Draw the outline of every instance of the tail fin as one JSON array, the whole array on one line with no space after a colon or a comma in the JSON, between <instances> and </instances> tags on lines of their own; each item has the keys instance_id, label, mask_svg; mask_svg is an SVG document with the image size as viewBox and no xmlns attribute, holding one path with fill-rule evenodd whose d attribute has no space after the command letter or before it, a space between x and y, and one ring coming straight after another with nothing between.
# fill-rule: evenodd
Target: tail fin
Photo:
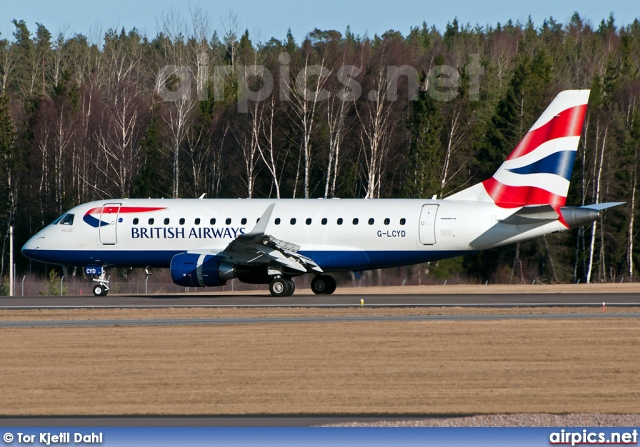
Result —
<instances>
[{"instance_id":1,"label":"tail fin","mask_svg":"<svg viewBox=\"0 0 640 447\"><path fill-rule=\"evenodd\" d=\"M556 208L565 205L572 170L586 111L590 90L568 90L560 92L492 177L469 188L447 197L448 200L463 200L492 202L503 208L512 208L530 205L551 205Z\"/></svg>"}]
</instances>

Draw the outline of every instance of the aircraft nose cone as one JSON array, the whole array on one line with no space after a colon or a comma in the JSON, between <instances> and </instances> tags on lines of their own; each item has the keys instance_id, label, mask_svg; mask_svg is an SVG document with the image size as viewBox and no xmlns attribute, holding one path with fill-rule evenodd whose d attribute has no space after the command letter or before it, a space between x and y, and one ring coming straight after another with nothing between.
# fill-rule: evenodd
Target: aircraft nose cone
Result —
<instances>
[{"instance_id":1,"label":"aircraft nose cone","mask_svg":"<svg viewBox=\"0 0 640 447\"><path fill-rule=\"evenodd\" d=\"M44 242L44 237L37 235L29 239L24 245L21 250L23 255L28 258L36 261L41 260L38 255L38 251L42 246Z\"/></svg>"}]
</instances>

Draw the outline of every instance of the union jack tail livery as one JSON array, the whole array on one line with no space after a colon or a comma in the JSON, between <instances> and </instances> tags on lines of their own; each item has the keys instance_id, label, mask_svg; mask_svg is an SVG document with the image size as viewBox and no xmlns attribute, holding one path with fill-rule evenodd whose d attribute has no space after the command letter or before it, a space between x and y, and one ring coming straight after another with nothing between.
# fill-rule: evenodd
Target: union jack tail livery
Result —
<instances>
[{"instance_id":1,"label":"union jack tail livery","mask_svg":"<svg viewBox=\"0 0 640 447\"><path fill-rule=\"evenodd\" d=\"M452 200L469 200L492 202L502 208L514 208L533 205L551 205L555 210L565 205L573 166L589 98L589 90L569 90L559 93L501 166L491 178L449 197Z\"/></svg>"}]
</instances>

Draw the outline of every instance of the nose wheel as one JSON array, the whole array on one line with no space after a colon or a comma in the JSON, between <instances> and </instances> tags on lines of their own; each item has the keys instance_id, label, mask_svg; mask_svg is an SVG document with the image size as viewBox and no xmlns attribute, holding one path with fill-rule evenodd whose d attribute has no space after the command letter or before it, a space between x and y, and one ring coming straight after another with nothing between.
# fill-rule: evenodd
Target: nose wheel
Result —
<instances>
[{"instance_id":1,"label":"nose wheel","mask_svg":"<svg viewBox=\"0 0 640 447\"><path fill-rule=\"evenodd\" d=\"M311 282L311 287L312 291L316 294L332 294L336 289L336 283L335 279L331 276L327 275L321 275L315 277Z\"/></svg>"},{"instance_id":2,"label":"nose wheel","mask_svg":"<svg viewBox=\"0 0 640 447\"><path fill-rule=\"evenodd\" d=\"M109 289L102 285L98 284L93 287L93 294L96 296L105 296L109 293L108 292Z\"/></svg>"}]
</instances>

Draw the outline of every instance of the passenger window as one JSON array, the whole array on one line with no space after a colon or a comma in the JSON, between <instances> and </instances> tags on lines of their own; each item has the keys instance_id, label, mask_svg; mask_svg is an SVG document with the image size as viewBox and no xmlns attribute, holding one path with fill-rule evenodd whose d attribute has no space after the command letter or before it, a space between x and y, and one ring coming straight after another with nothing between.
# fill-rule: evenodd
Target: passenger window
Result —
<instances>
[{"instance_id":1,"label":"passenger window","mask_svg":"<svg viewBox=\"0 0 640 447\"><path fill-rule=\"evenodd\" d=\"M401 218L400 221L400 225L405 225L406 221L406 219L405 218Z\"/></svg>"},{"instance_id":2,"label":"passenger window","mask_svg":"<svg viewBox=\"0 0 640 447\"><path fill-rule=\"evenodd\" d=\"M246 218L242 218L241 220L241 224L244 225L246 225L247 221L247 220Z\"/></svg>"},{"instance_id":3,"label":"passenger window","mask_svg":"<svg viewBox=\"0 0 640 447\"><path fill-rule=\"evenodd\" d=\"M151 225L155 224L154 223L154 218L149 218L148 220L148 224Z\"/></svg>"},{"instance_id":4,"label":"passenger window","mask_svg":"<svg viewBox=\"0 0 640 447\"><path fill-rule=\"evenodd\" d=\"M215 225L216 223L216 218L211 218L210 221L210 225Z\"/></svg>"},{"instance_id":5,"label":"passenger window","mask_svg":"<svg viewBox=\"0 0 640 447\"><path fill-rule=\"evenodd\" d=\"M296 218L291 218L290 223L291 225L295 225L296 223Z\"/></svg>"},{"instance_id":6,"label":"passenger window","mask_svg":"<svg viewBox=\"0 0 640 447\"><path fill-rule=\"evenodd\" d=\"M368 221L369 226L370 225L373 225L374 223L374 218L370 218Z\"/></svg>"},{"instance_id":7,"label":"passenger window","mask_svg":"<svg viewBox=\"0 0 640 447\"><path fill-rule=\"evenodd\" d=\"M169 218L165 218L164 221L164 225L168 225L170 223L170 219Z\"/></svg>"},{"instance_id":8,"label":"passenger window","mask_svg":"<svg viewBox=\"0 0 640 447\"><path fill-rule=\"evenodd\" d=\"M184 225L185 224L185 220L184 218L180 218L179 223L180 225Z\"/></svg>"},{"instance_id":9,"label":"passenger window","mask_svg":"<svg viewBox=\"0 0 640 447\"><path fill-rule=\"evenodd\" d=\"M389 218L385 218L384 223L384 225L388 225L390 224L390 220Z\"/></svg>"},{"instance_id":10,"label":"passenger window","mask_svg":"<svg viewBox=\"0 0 640 447\"><path fill-rule=\"evenodd\" d=\"M343 219L342 218L338 218L337 220L337 224L340 225L344 224L343 223Z\"/></svg>"},{"instance_id":11,"label":"passenger window","mask_svg":"<svg viewBox=\"0 0 640 447\"><path fill-rule=\"evenodd\" d=\"M138 218L134 218L133 221L133 225L138 225L139 221L139 219Z\"/></svg>"},{"instance_id":12,"label":"passenger window","mask_svg":"<svg viewBox=\"0 0 640 447\"><path fill-rule=\"evenodd\" d=\"M311 225L312 221L312 219L311 218L307 218L306 221L306 225Z\"/></svg>"},{"instance_id":13,"label":"passenger window","mask_svg":"<svg viewBox=\"0 0 640 447\"><path fill-rule=\"evenodd\" d=\"M225 222L227 224L225 225L230 225L232 221L232 219L231 218L227 218Z\"/></svg>"},{"instance_id":14,"label":"passenger window","mask_svg":"<svg viewBox=\"0 0 640 447\"><path fill-rule=\"evenodd\" d=\"M327 218L323 218L321 221L322 226L323 225L326 225L327 223Z\"/></svg>"},{"instance_id":15,"label":"passenger window","mask_svg":"<svg viewBox=\"0 0 640 447\"><path fill-rule=\"evenodd\" d=\"M200 218L196 218L194 222L196 226L197 225L201 225L200 224L201 219Z\"/></svg>"},{"instance_id":16,"label":"passenger window","mask_svg":"<svg viewBox=\"0 0 640 447\"><path fill-rule=\"evenodd\" d=\"M280 218L276 218L274 222L276 226L277 225L280 225L281 221L281 219Z\"/></svg>"},{"instance_id":17,"label":"passenger window","mask_svg":"<svg viewBox=\"0 0 640 447\"><path fill-rule=\"evenodd\" d=\"M354 218L353 221L353 225L358 225L359 221L359 219L358 218Z\"/></svg>"},{"instance_id":18,"label":"passenger window","mask_svg":"<svg viewBox=\"0 0 640 447\"><path fill-rule=\"evenodd\" d=\"M59 223L62 225L73 225L74 219L74 214L65 214L62 218Z\"/></svg>"}]
</instances>

